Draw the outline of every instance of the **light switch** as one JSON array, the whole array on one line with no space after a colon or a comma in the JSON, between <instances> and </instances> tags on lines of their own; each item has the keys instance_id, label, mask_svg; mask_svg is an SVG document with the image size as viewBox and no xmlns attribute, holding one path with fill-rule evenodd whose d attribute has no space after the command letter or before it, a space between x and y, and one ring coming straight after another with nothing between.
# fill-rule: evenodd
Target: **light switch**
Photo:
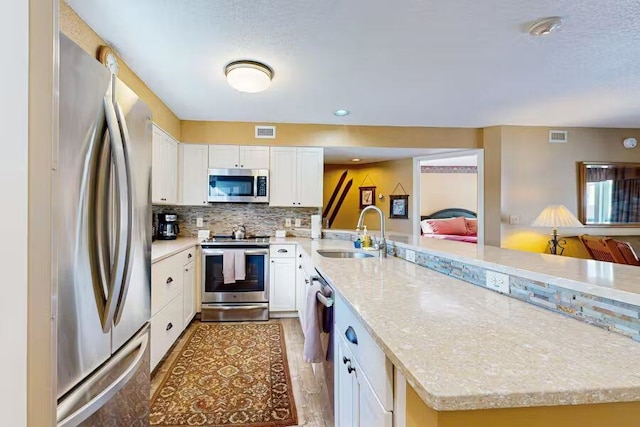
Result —
<instances>
[{"instance_id":1,"label":"light switch","mask_svg":"<svg viewBox=\"0 0 640 427\"><path fill-rule=\"evenodd\" d=\"M285 227L291 227L292 225L292 223L291 218L285 218Z\"/></svg>"},{"instance_id":2,"label":"light switch","mask_svg":"<svg viewBox=\"0 0 640 427\"><path fill-rule=\"evenodd\" d=\"M197 218L196 219L196 226L199 227L203 227L203 218L199 217Z\"/></svg>"},{"instance_id":3,"label":"light switch","mask_svg":"<svg viewBox=\"0 0 640 427\"><path fill-rule=\"evenodd\" d=\"M486 284L487 288L503 293L508 294L510 293L509 275L489 270L486 270Z\"/></svg>"},{"instance_id":4,"label":"light switch","mask_svg":"<svg viewBox=\"0 0 640 427\"><path fill-rule=\"evenodd\" d=\"M509 218L509 224L512 225L516 225L520 224L520 217L517 215L510 215Z\"/></svg>"},{"instance_id":5,"label":"light switch","mask_svg":"<svg viewBox=\"0 0 640 427\"><path fill-rule=\"evenodd\" d=\"M406 260L411 262L415 262L415 251L407 249L405 252L405 258Z\"/></svg>"},{"instance_id":6,"label":"light switch","mask_svg":"<svg viewBox=\"0 0 640 427\"><path fill-rule=\"evenodd\" d=\"M301 227L301 220L300 218L296 218L295 221L295 227Z\"/></svg>"}]
</instances>

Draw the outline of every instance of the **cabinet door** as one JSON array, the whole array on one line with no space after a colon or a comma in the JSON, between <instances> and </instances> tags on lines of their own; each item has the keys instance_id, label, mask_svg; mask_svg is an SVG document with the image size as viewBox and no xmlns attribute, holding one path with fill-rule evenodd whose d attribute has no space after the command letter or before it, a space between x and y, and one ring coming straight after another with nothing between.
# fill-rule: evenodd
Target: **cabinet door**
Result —
<instances>
[{"instance_id":1,"label":"cabinet door","mask_svg":"<svg viewBox=\"0 0 640 427\"><path fill-rule=\"evenodd\" d=\"M296 201L296 191L297 185L296 181L297 169L296 147L271 147L270 152L270 206L297 206Z\"/></svg>"},{"instance_id":2,"label":"cabinet door","mask_svg":"<svg viewBox=\"0 0 640 427\"><path fill-rule=\"evenodd\" d=\"M296 308L295 302L296 302L296 258L272 258L270 266L270 292L269 311L294 311Z\"/></svg>"},{"instance_id":3,"label":"cabinet door","mask_svg":"<svg viewBox=\"0 0 640 427\"><path fill-rule=\"evenodd\" d=\"M181 144L181 150L182 154L180 187L181 189L181 203L185 205L207 205L208 193L208 146L196 144Z\"/></svg>"},{"instance_id":4,"label":"cabinet door","mask_svg":"<svg viewBox=\"0 0 640 427\"><path fill-rule=\"evenodd\" d=\"M351 354L341 338L337 334L334 338L334 343L336 346L336 357L334 368L336 370L335 377L335 423L336 427L349 427L358 426L358 415L359 405L358 398L359 394L357 381L353 372L348 372L349 362L343 363L344 360L353 360ZM364 427L366 425L360 424Z\"/></svg>"},{"instance_id":5,"label":"cabinet door","mask_svg":"<svg viewBox=\"0 0 640 427\"><path fill-rule=\"evenodd\" d=\"M358 401L358 426L365 427L391 427L393 418L392 412L386 411L376 396L370 384L361 372L355 372L358 383L358 390L359 394ZM360 371L360 365L356 366Z\"/></svg>"},{"instance_id":6,"label":"cabinet door","mask_svg":"<svg viewBox=\"0 0 640 427\"><path fill-rule=\"evenodd\" d=\"M195 290L196 286L195 275L195 263L192 262L184 266L183 279L183 314L184 320L183 324L185 329L187 327L195 315L196 311L196 299Z\"/></svg>"},{"instance_id":7,"label":"cabinet door","mask_svg":"<svg viewBox=\"0 0 640 427\"><path fill-rule=\"evenodd\" d=\"M269 158L270 154L268 146L240 146L240 168L257 169L269 169Z\"/></svg>"},{"instance_id":8,"label":"cabinet door","mask_svg":"<svg viewBox=\"0 0 640 427\"><path fill-rule=\"evenodd\" d=\"M166 202L172 204L177 204L178 176L178 144L175 140L166 135L164 143L166 147L165 156L166 167L165 182L165 188L163 192L165 193Z\"/></svg>"},{"instance_id":9,"label":"cabinet door","mask_svg":"<svg viewBox=\"0 0 640 427\"><path fill-rule=\"evenodd\" d=\"M208 162L209 168L240 168L239 153L239 146L235 145L210 145L208 155L209 160Z\"/></svg>"},{"instance_id":10,"label":"cabinet door","mask_svg":"<svg viewBox=\"0 0 640 427\"><path fill-rule=\"evenodd\" d=\"M296 261L296 309L298 313L300 323L303 331L305 330L305 307L306 303L307 291L309 287L308 281L309 277L302 265L302 258L297 256Z\"/></svg>"},{"instance_id":11,"label":"cabinet door","mask_svg":"<svg viewBox=\"0 0 640 427\"><path fill-rule=\"evenodd\" d=\"M323 148L297 148L297 187L296 206L307 207L321 207L323 204L323 181L324 175L323 152Z\"/></svg>"},{"instance_id":12,"label":"cabinet door","mask_svg":"<svg viewBox=\"0 0 640 427\"><path fill-rule=\"evenodd\" d=\"M152 203L165 203L163 191L164 184L163 177L166 172L164 169L165 168L164 157L164 141L162 132L154 126L152 136Z\"/></svg>"}]
</instances>

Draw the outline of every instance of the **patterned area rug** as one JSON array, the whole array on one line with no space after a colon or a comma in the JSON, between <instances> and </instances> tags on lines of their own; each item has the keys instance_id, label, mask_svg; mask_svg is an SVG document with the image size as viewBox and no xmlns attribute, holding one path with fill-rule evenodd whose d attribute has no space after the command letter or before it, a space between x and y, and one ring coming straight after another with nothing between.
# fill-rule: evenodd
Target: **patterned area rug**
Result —
<instances>
[{"instance_id":1,"label":"patterned area rug","mask_svg":"<svg viewBox=\"0 0 640 427\"><path fill-rule=\"evenodd\" d=\"M152 426L172 427L183 426L221 426L276 427L297 425L297 416L288 366L282 325L274 323L201 323L194 331L162 381L151 401L150 422Z\"/></svg>"}]
</instances>

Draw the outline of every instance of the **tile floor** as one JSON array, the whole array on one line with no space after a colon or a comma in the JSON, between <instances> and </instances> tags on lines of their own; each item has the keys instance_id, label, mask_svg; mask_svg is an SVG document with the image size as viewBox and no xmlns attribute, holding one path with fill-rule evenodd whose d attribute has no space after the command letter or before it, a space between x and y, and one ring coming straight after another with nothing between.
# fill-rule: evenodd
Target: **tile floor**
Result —
<instances>
[{"instance_id":1,"label":"tile floor","mask_svg":"<svg viewBox=\"0 0 640 427\"><path fill-rule=\"evenodd\" d=\"M334 427L332 411L330 407L328 391L321 365L316 365L316 373L315 376L311 364L304 363L302 359L304 338L298 319L273 319L269 321L282 323L284 331L287 354L293 389L294 398L297 410L299 426L312 427ZM190 334L200 320L194 320L177 341L164 358L158 365L152 374L151 385L151 393L154 394L160 384L162 378L180 352Z\"/></svg>"}]
</instances>

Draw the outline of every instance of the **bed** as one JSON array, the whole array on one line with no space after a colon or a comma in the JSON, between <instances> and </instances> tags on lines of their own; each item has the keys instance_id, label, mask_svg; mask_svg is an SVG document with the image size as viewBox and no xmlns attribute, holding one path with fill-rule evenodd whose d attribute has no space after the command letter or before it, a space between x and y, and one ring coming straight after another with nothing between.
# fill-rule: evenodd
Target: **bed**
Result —
<instances>
[{"instance_id":1,"label":"bed","mask_svg":"<svg viewBox=\"0 0 640 427\"><path fill-rule=\"evenodd\" d=\"M477 243L477 214L470 210L459 208L449 208L434 212L429 215L420 216L420 225L423 237L464 242L469 243Z\"/></svg>"}]
</instances>

